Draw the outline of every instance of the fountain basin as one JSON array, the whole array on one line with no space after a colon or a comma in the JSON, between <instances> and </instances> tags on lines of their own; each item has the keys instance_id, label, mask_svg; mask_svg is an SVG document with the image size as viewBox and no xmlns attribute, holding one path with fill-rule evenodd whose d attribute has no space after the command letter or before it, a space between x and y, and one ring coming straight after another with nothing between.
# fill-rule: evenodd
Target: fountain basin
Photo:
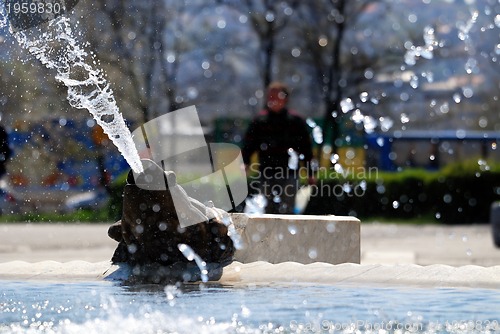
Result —
<instances>
[{"instance_id":1,"label":"fountain basin","mask_svg":"<svg viewBox=\"0 0 500 334\"><path fill-rule=\"evenodd\" d=\"M271 263L294 262L305 264L316 262L322 262L331 264L352 263L360 263L360 222L357 218L344 216L276 215L271 214L261 215L250 215L239 213L232 213L231 217L238 232L241 236L244 247L236 251L235 260L245 264L257 261L263 261Z\"/></svg>"},{"instance_id":2,"label":"fountain basin","mask_svg":"<svg viewBox=\"0 0 500 334\"><path fill-rule=\"evenodd\" d=\"M395 265L364 265L349 263L334 265L320 262L308 264L302 264L294 262L287 262L276 264L260 261L245 264L236 261L223 269L217 282L225 286L266 286L272 284L278 284L287 285L291 284L336 285L343 284L357 286L396 286L438 288L474 288L497 289L500 285L500 266L484 267L471 265L456 267L440 264L425 266L411 264ZM53 261L43 261L35 263L30 263L23 261L13 261L5 263L0 263L0 280L66 282L70 283L103 281L119 282L128 280L132 271L131 267L125 266L112 265L107 261L92 263L84 261L72 261L64 263Z\"/></svg>"},{"instance_id":3,"label":"fountain basin","mask_svg":"<svg viewBox=\"0 0 500 334\"><path fill-rule=\"evenodd\" d=\"M460 287L497 289L500 285L500 266L491 243L489 227L459 229L433 225L424 227L399 229L396 234L412 249L430 265L418 265L414 263L397 264L380 262L369 264L362 258L361 264L353 263L334 264L322 262L304 264L289 260L279 263L271 263L264 261L241 263L244 253L238 251L236 255L239 259L223 269L218 282L228 286L262 286L282 283L286 285L298 283L336 285L342 284L367 285L434 287ZM0 239L0 280L68 282L68 283L106 281L119 282L127 279L131 269L124 266L111 265L109 259L117 243L106 235L108 224L3 224ZM395 242L392 230L396 226L390 226L365 224L360 227L364 230L363 239L364 251ZM444 245L452 257L429 256L420 252L424 248L431 252L441 250L428 241L430 236L434 236L440 245L447 240ZM468 246L474 250L474 255L488 260L484 262L478 262L459 252L463 247L464 253ZM247 229L243 236L250 235L252 222L246 221L246 225L235 217L236 224L241 231ZM455 235L459 236L458 245L447 239ZM401 249L401 243L396 243L394 253ZM464 245L463 235L469 236L468 243ZM483 263L487 266L470 265ZM417 237L417 230L423 231ZM326 216L322 218L342 218ZM482 248L480 245L491 246ZM296 233L294 237L301 235Z\"/></svg>"}]
</instances>

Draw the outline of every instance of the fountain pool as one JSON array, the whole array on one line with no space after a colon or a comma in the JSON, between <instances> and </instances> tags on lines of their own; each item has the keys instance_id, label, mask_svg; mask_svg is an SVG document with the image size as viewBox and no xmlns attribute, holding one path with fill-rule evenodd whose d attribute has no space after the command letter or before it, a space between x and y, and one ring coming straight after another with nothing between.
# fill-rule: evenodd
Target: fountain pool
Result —
<instances>
[{"instance_id":1,"label":"fountain pool","mask_svg":"<svg viewBox=\"0 0 500 334\"><path fill-rule=\"evenodd\" d=\"M500 291L482 289L420 288L376 286L288 284L250 285L237 287L217 284L186 284L173 286L147 285L124 286L114 282L89 282L67 283L3 281L0 296L0 333L485 333L500 333L498 306L500 302Z\"/></svg>"}]
</instances>

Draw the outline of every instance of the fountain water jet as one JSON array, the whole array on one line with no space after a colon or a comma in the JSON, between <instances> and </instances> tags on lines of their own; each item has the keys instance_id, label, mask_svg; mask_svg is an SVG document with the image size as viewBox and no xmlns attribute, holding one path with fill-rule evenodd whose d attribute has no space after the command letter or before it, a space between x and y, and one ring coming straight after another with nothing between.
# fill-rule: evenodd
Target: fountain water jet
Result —
<instances>
[{"instance_id":1,"label":"fountain water jet","mask_svg":"<svg viewBox=\"0 0 500 334\"><path fill-rule=\"evenodd\" d=\"M90 112L97 123L103 130L118 149L132 169L138 173L144 171L130 132L116 103L113 92L102 71L94 68L90 65L89 54L77 40L73 31L69 18L63 16L59 16L48 22L47 27L35 26L44 22L36 20L21 26L17 21L11 22L10 31L21 46L48 68L56 70L56 79L62 82L68 89L68 100L71 106L78 109L86 109ZM7 9L0 7L0 27L7 25ZM31 28L25 30L21 28Z\"/></svg>"}]
</instances>

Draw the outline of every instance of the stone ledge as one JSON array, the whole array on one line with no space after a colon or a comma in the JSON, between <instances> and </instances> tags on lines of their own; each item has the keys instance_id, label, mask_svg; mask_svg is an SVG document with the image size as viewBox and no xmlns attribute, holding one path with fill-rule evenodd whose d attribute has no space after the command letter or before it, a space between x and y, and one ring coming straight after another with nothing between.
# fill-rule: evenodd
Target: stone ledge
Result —
<instances>
[{"instance_id":1,"label":"stone ledge","mask_svg":"<svg viewBox=\"0 0 500 334\"><path fill-rule=\"evenodd\" d=\"M337 285L344 284L392 286L470 288L478 288L497 289L500 285L500 266L489 267L469 266L454 267L446 265L421 266L412 264L400 265L363 265L348 263L336 265L321 263L303 264L291 262L272 264L265 262L244 263L234 262L228 266L223 268L219 283L229 286L253 286L275 284L287 285L296 283ZM52 261L46 261L34 263L18 261L0 263L0 280L34 281L68 282L91 281L107 281L114 282L127 281L130 277L132 269L126 265L120 266L113 265L108 261L93 263L82 261L74 261L63 263Z\"/></svg>"},{"instance_id":2,"label":"stone ledge","mask_svg":"<svg viewBox=\"0 0 500 334\"><path fill-rule=\"evenodd\" d=\"M360 263L360 222L356 217L338 216L278 215L261 215L257 216L237 213L230 214L237 230L241 236L244 248L236 251L234 260L243 263L249 263L257 261L265 261L270 263L295 262L305 264L320 262L333 264L348 263Z\"/></svg>"}]
</instances>

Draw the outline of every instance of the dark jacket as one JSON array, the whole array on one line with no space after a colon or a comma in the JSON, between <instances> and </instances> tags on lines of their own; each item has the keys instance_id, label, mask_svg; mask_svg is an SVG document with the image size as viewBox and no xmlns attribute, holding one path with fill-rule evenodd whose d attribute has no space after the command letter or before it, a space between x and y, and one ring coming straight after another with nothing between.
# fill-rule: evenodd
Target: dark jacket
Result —
<instances>
[{"instance_id":1,"label":"dark jacket","mask_svg":"<svg viewBox=\"0 0 500 334\"><path fill-rule=\"evenodd\" d=\"M290 155L287 151L291 148L299 154L303 156L302 162L305 162L309 170L312 157L312 144L310 135L307 124L302 117L295 113L286 109L277 113L264 109L253 120L248 128L244 138L242 152L244 163L248 166L251 157L254 152L258 152L258 155L261 171L268 167L275 168L287 168Z\"/></svg>"}]
</instances>

